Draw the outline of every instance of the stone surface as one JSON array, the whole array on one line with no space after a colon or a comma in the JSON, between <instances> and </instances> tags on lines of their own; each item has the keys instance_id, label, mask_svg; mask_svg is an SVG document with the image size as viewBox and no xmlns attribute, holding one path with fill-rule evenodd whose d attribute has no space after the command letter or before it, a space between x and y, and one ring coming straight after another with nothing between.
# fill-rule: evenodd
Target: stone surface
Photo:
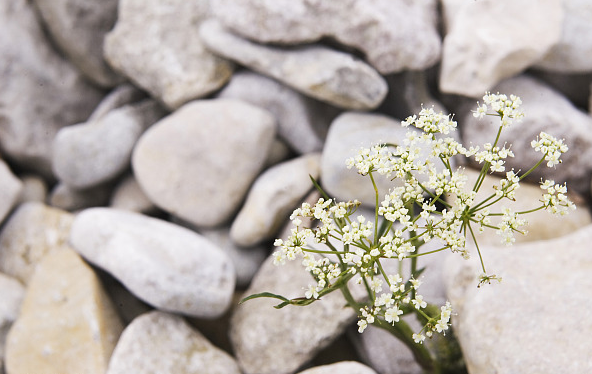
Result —
<instances>
[{"instance_id":1,"label":"stone surface","mask_svg":"<svg viewBox=\"0 0 592 374\"><path fill-rule=\"evenodd\" d=\"M232 98L242 100L263 108L269 111L276 117L278 125L278 136L282 139L295 151L302 154L322 150L323 141L330 123L337 113L337 109L309 98L274 80L259 74L247 71L241 71L234 74L228 85L216 96L220 98Z\"/></svg>"},{"instance_id":2,"label":"stone surface","mask_svg":"<svg viewBox=\"0 0 592 374\"><path fill-rule=\"evenodd\" d=\"M128 77L135 83L163 102L169 108L174 109L191 100L205 96L218 89L230 78L233 68L228 62L214 56L205 49L198 34L198 29L203 20L209 16L209 0L201 0L188 2L181 0L152 1L136 0L119 0L117 25L106 35L104 47L106 58L113 67Z\"/></svg>"},{"instance_id":3,"label":"stone surface","mask_svg":"<svg viewBox=\"0 0 592 374\"><path fill-rule=\"evenodd\" d=\"M562 33L560 39L535 66L542 69L566 73L579 73L592 71L592 39L583 36L592 34L592 4L586 0L564 0L562 4L565 14L562 25Z\"/></svg>"},{"instance_id":4,"label":"stone surface","mask_svg":"<svg viewBox=\"0 0 592 374\"><path fill-rule=\"evenodd\" d=\"M0 293L2 296L2 303L0 303L0 372L4 373L3 368L6 336L13 322L16 320L20 310L22 300L25 293L25 289L20 282L13 278L2 273L0 273Z\"/></svg>"},{"instance_id":5,"label":"stone surface","mask_svg":"<svg viewBox=\"0 0 592 374\"><path fill-rule=\"evenodd\" d=\"M123 106L109 112L94 122L88 122L63 128L56 134L52 157L54 173L61 182L75 189L86 189L114 179L129 167L133 147L143 132L163 116L164 112L154 100L145 100L136 104Z\"/></svg>"},{"instance_id":6,"label":"stone surface","mask_svg":"<svg viewBox=\"0 0 592 374\"><path fill-rule=\"evenodd\" d=\"M275 134L275 120L269 112L240 101L228 99L200 100L189 103L160 121L145 132L136 145L132 159L133 171L142 189L157 206L199 227L213 227L228 221L238 209L251 184L263 166Z\"/></svg>"},{"instance_id":7,"label":"stone surface","mask_svg":"<svg viewBox=\"0 0 592 374\"><path fill-rule=\"evenodd\" d=\"M23 184L12 172L7 164L0 158L0 223L3 221L17 202L23 189Z\"/></svg>"},{"instance_id":8,"label":"stone surface","mask_svg":"<svg viewBox=\"0 0 592 374\"><path fill-rule=\"evenodd\" d=\"M226 254L209 241L196 233L171 223L136 213L108 208L90 208L77 215L71 229L70 242L74 249L92 263L110 273L141 299L162 310L202 317L217 317L228 308L235 285L235 277L233 265Z\"/></svg>"},{"instance_id":9,"label":"stone surface","mask_svg":"<svg viewBox=\"0 0 592 374\"><path fill-rule=\"evenodd\" d=\"M315 367L299 372L299 374L331 374L335 373L346 374L377 374L373 369L358 362L352 361L343 361L337 363Z\"/></svg>"},{"instance_id":10,"label":"stone surface","mask_svg":"<svg viewBox=\"0 0 592 374\"><path fill-rule=\"evenodd\" d=\"M82 0L33 0L39 12L52 39L59 48L78 69L89 79L94 83L104 87L111 87L124 80L110 69L103 57L103 40L105 35L113 26L117 17L117 8L118 0L110 0L97 2Z\"/></svg>"},{"instance_id":11,"label":"stone surface","mask_svg":"<svg viewBox=\"0 0 592 374\"><path fill-rule=\"evenodd\" d=\"M437 2L430 0L414 1L396 0L376 0L372 1L354 0L335 2L292 0L268 1L263 0L249 1L224 0L211 2L213 13L225 26L250 39L263 43L279 43L283 44L308 43L327 37L335 39L341 43L361 50L369 61L374 66L383 74L387 74L407 69L412 70L424 69L439 61L441 43L437 28Z\"/></svg>"},{"instance_id":12,"label":"stone surface","mask_svg":"<svg viewBox=\"0 0 592 374\"><path fill-rule=\"evenodd\" d=\"M254 299L238 306L231 317L230 337L238 363L245 374L272 374L293 373L302 365L308 361L320 350L340 335L355 318L355 312L349 308L344 308L344 301L341 294L333 293L306 307L289 306L278 310L272 307L281 301L274 299ZM270 256L262 266L244 296L262 292L270 292L290 298L303 296L305 287L313 280L304 269L298 260L289 262L282 266L275 266Z\"/></svg>"},{"instance_id":13,"label":"stone surface","mask_svg":"<svg viewBox=\"0 0 592 374\"><path fill-rule=\"evenodd\" d=\"M237 287L246 288L250 283L252 279L269 253L269 246L264 244L250 247L241 247L234 244L230 237L230 228L222 227L224 228L199 230L199 233L223 250L230 258L233 262L236 273L236 283Z\"/></svg>"},{"instance_id":14,"label":"stone surface","mask_svg":"<svg viewBox=\"0 0 592 374\"><path fill-rule=\"evenodd\" d=\"M209 20L200 27L200 35L206 46L215 53L244 65L253 70L276 79L306 95L342 108L358 110L364 110L376 108L383 99L387 91L387 85L383 78L371 67L349 54L336 51L320 45L312 45L304 47L297 47L290 49L261 45L242 38L224 29L220 24L213 20Z\"/></svg>"},{"instance_id":15,"label":"stone surface","mask_svg":"<svg viewBox=\"0 0 592 374\"><path fill-rule=\"evenodd\" d=\"M560 0L546 0L535 2L528 0L477 1L461 2L455 0L444 0L443 6L447 15L447 31L443 44L442 61L439 86L442 92L458 94L477 98L489 90L502 80L518 74L542 58L560 39L564 11ZM520 17L508 16L520 14ZM455 9L446 10L449 6Z\"/></svg>"},{"instance_id":16,"label":"stone surface","mask_svg":"<svg viewBox=\"0 0 592 374\"><path fill-rule=\"evenodd\" d=\"M48 188L47 184L45 180L39 176L34 174L27 174L20 176L23 187L20 194L18 199L17 204L21 204L27 202L38 202L43 203L46 199L48 192Z\"/></svg>"},{"instance_id":17,"label":"stone surface","mask_svg":"<svg viewBox=\"0 0 592 374\"><path fill-rule=\"evenodd\" d=\"M70 213L50 207L38 202L22 203L5 223L0 234L0 270L26 284L34 272L37 265L45 255L51 252L68 248L67 242L70 228L73 218Z\"/></svg>"},{"instance_id":18,"label":"stone surface","mask_svg":"<svg viewBox=\"0 0 592 374\"><path fill-rule=\"evenodd\" d=\"M521 108L525 113L525 117L522 122L513 125L503 131L498 144L511 144L516 157L507 159L506 168L526 171L536 164L542 155L531 148L530 144L542 130L558 138L563 138L570 149L560 157L564 162L554 168L547 168L545 163L529 176L530 180L538 182L542 178L552 179L559 183L568 182L568 188L578 192L587 194L590 187L590 173L592 169L592 134L590 130L592 126L592 117L573 106L569 101L555 91L539 81L527 76L519 76L505 81L494 87L492 91L519 96L522 100ZM495 140L499 125L499 117L489 117L479 120L473 117L471 112L456 113L462 120L463 125L462 132L464 144L472 143L476 145Z\"/></svg>"},{"instance_id":19,"label":"stone surface","mask_svg":"<svg viewBox=\"0 0 592 374\"><path fill-rule=\"evenodd\" d=\"M121 180L115 188L111 196L109 206L113 208L132 211L140 213L148 213L153 212L158 209L149 199L142 190L133 174L129 174Z\"/></svg>"},{"instance_id":20,"label":"stone surface","mask_svg":"<svg viewBox=\"0 0 592 374\"><path fill-rule=\"evenodd\" d=\"M81 190L72 188L63 183L57 183L50 192L48 197L48 201L51 206L64 210L73 212L90 207L103 206L107 204L111 191L111 186L104 184Z\"/></svg>"},{"instance_id":21,"label":"stone surface","mask_svg":"<svg viewBox=\"0 0 592 374\"><path fill-rule=\"evenodd\" d=\"M477 255L470 261L465 261L456 256L450 258L445 276L447 291L457 315L454 316L455 331L462 348L469 373L507 373L518 372L528 374L587 372L592 371L592 361L588 355L592 333L592 315L588 311L591 305L589 291L592 287L590 272L592 265L592 253L589 249L589 244L592 239L592 226L587 226L578 231L557 239L520 244L510 248L485 246L481 249L487 270L503 278L501 284L495 283L476 288L476 277L481 272ZM583 311L574 317L565 313L570 310Z\"/></svg>"},{"instance_id":22,"label":"stone surface","mask_svg":"<svg viewBox=\"0 0 592 374\"><path fill-rule=\"evenodd\" d=\"M6 345L6 368L8 373L15 374L42 373L105 373L109 359L122 330L121 323L93 270L71 249L48 254L41 262L29 284L19 316L9 332Z\"/></svg>"},{"instance_id":23,"label":"stone surface","mask_svg":"<svg viewBox=\"0 0 592 374\"><path fill-rule=\"evenodd\" d=\"M312 153L277 165L267 170L258 177L251 188L244 204L232 224L230 234L233 241L240 246L251 246L273 238L282 225L299 203L313 187L309 175L318 180L320 165L320 153Z\"/></svg>"},{"instance_id":24,"label":"stone surface","mask_svg":"<svg viewBox=\"0 0 592 374\"><path fill-rule=\"evenodd\" d=\"M30 2L25 0L17 0L0 3L0 81L3 81L0 96L0 148L3 156L16 162L20 165L47 176L51 175L50 163L52 142L55 134L61 127L85 120L102 96L101 92L87 83L73 66L54 51L42 31Z\"/></svg>"},{"instance_id":25,"label":"stone surface","mask_svg":"<svg viewBox=\"0 0 592 374\"><path fill-rule=\"evenodd\" d=\"M125 105L140 101L146 98L147 94L129 83L125 83L116 87L107 94L95 108L88 118L86 122L93 122L98 120L111 111Z\"/></svg>"},{"instance_id":26,"label":"stone surface","mask_svg":"<svg viewBox=\"0 0 592 374\"><path fill-rule=\"evenodd\" d=\"M176 374L241 374L238 366L231 356L213 345L197 331L193 329L180 317L158 311L154 311L140 316L133 320L124 331L110 361L106 374L149 373Z\"/></svg>"}]
</instances>

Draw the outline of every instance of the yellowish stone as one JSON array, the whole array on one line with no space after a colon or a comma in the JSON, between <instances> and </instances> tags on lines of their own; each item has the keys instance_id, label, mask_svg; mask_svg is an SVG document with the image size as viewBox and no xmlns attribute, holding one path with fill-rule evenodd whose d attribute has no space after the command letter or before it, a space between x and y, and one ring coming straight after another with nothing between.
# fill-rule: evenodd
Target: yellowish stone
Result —
<instances>
[{"instance_id":1,"label":"yellowish stone","mask_svg":"<svg viewBox=\"0 0 592 374\"><path fill-rule=\"evenodd\" d=\"M9 374L70 374L104 374L113 350L123 327L112 305L93 270L73 250L62 250L47 254L40 263L29 284L19 317L9 332L6 345L6 369Z\"/></svg>"}]
</instances>

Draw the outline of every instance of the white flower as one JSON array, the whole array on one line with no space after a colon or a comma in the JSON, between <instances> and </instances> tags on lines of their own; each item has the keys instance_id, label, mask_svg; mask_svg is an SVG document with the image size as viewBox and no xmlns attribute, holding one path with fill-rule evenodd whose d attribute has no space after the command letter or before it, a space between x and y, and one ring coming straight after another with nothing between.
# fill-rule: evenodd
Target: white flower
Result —
<instances>
[{"instance_id":1,"label":"white flower","mask_svg":"<svg viewBox=\"0 0 592 374\"><path fill-rule=\"evenodd\" d=\"M411 301L415 308L418 309L427 307L427 302L423 300L423 296L421 295L415 295L417 296L413 299Z\"/></svg>"},{"instance_id":2,"label":"white flower","mask_svg":"<svg viewBox=\"0 0 592 374\"><path fill-rule=\"evenodd\" d=\"M420 344L422 344L425 340L426 336L420 333L414 333L412 336L413 339L415 343Z\"/></svg>"},{"instance_id":3,"label":"white flower","mask_svg":"<svg viewBox=\"0 0 592 374\"><path fill-rule=\"evenodd\" d=\"M397 306L393 306L395 307L388 308L385 313L385 321L392 323L399 322L400 318L398 317L403 314L403 311L398 308Z\"/></svg>"}]
</instances>

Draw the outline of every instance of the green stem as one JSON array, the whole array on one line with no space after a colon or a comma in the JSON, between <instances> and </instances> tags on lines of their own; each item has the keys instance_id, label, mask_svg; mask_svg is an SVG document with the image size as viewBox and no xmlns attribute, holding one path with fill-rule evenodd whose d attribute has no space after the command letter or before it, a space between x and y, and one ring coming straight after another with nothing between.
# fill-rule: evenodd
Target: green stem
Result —
<instances>
[{"instance_id":1,"label":"green stem","mask_svg":"<svg viewBox=\"0 0 592 374\"><path fill-rule=\"evenodd\" d=\"M374 231L374 245L378 245L378 221L379 199L379 194L378 189L373 176L371 172L368 174L371 180L375 193L375 210Z\"/></svg>"}]
</instances>

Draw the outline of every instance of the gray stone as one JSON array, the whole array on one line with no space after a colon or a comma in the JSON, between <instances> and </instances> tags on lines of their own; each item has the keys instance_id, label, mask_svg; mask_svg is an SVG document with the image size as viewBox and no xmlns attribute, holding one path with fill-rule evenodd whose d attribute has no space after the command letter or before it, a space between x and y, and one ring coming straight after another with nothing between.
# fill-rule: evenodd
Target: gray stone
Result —
<instances>
[{"instance_id":1,"label":"gray stone","mask_svg":"<svg viewBox=\"0 0 592 374\"><path fill-rule=\"evenodd\" d=\"M12 172L6 163L0 158L0 223L4 220L11 210L17 203L23 188L23 184Z\"/></svg>"},{"instance_id":2,"label":"gray stone","mask_svg":"<svg viewBox=\"0 0 592 374\"><path fill-rule=\"evenodd\" d=\"M0 147L5 158L12 160L22 166L51 177L50 161L53 138L61 127L84 121L99 101L102 95L99 90L91 86L71 64L51 49L51 45L45 37L35 15L35 11L29 1L21 0L0 3L0 77L2 88L0 92Z\"/></svg>"},{"instance_id":3,"label":"gray stone","mask_svg":"<svg viewBox=\"0 0 592 374\"><path fill-rule=\"evenodd\" d=\"M132 211L140 213L150 213L157 210L156 206L152 203L142 190L133 174L129 174L121 180L114 189L110 199L109 206L113 208Z\"/></svg>"},{"instance_id":4,"label":"gray stone","mask_svg":"<svg viewBox=\"0 0 592 374\"><path fill-rule=\"evenodd\" d=\"M140 101L148 95L131 84L127 83L126 84L122 84L116 87L106 95L96 107L88 118L86 122L93 122L98 120L111 111L125 105Z\"/></svg>"},{"instance_id":5,"label":"gray stone","mask_svg":"<svg viewBox=\"0 0 592 374\"><path fill-rule=\"evenodd\" d=\"M3 372L3 366L5 347L5 340L12 323L17 319L20 309L22 300L25 293L25 289L22 284L15 279L0 272L0 293L2 296L2 303L0 303L0 372Z\"/></svg>"},{"instance_id":6,"label":"gray stone","mask_svg":"<svg viewBox=\"0 0 592 374\"><path fill-rule=\"evenodd\" d=\"M98 206L103 206L108 203L111 192L111 186L102 184L97 186L85 189L75 189L63 183L57 183L50 192L48 198L49 205L53 207L72 212L78 211L86 208Z\"/></svg>"},{"instance_id":7,"label":"gray stone","mask_svg":"<svg viewBox=\"0 0 592 374\"><path fill-rule=\"evenodd\" d=\"M217 96L221 98L233 98L245 101L268 110L276 117L278 124L278 136L284 140L295 151L302 154L322 150L324 136L332 119L337 113L337 109L309 98L270 78L248 71L242 71L234 74L230 82Z\"/></svg>"},{"instance_id":8,"label":"gray stone","mask_svg":"<svg viewBox=\"0 0 592 374\"><path fill-rule=\"evenodd\" d=\"M191 100L205 96L218 89L230 78L233 68L228 62L214 56L205 49L198 34L198 29L203 20L209 16L209 0L202 0L189 2L181 0L152 1L138 0L119 0L118 19L113 30L106 35L104 47L106 58L113 67L127 76L135 83L163 102L167 107L174 109Z\"/></svg>"},{"instance_id":9,"label":"gray stone","mask_svg":"<svg viewBox=\"0 0 592 374\"><path fill-rule=\"evenodd\" d=\"M38 202L42 203L46 201L47 196L48 192L48 188L47 184L45 180L39 176L34 174L25 174L20 177L23 187L19 196L18 200L17 205L28 202Z\"/></svg>"},{"instance_id":10,"label":"gray stone","mask_svg":"<svg viewBox=\"0 0 592 374\"><path fill-rule=\"evenodd\" d=\"M59 48L78 69L89 79L94 83L104 87L111 87L122 81L122 77L118 76L106 63L103 57L103 40L105 35L113 26L117 17L117 8L118 0L110 0L97 2L82 0L33 0L39 12L52 39Z\"/></svg>"},{"instance_id":11,"label":"gray stone","mask_svg":"<svg viewBox=\"0 0 592 374\"><path fill-rule=\"evenodd\" d=\"M214 20L209 20L200 27L200 35L205 45L215 53L244 65L253 70L276 79L306 95L342 108L360 110L376 108L384 98L388 89L385 81L373 68L349 54L336 51L320 45L313 45L288 49L257 44L242 38L226 30Z\"/></svg>"},{"instance_id":12,"label":"gray stone","mask_svg":"<svg viewBox=\"0 0 592 374\"><path fill-rule=\"evenodd\" d=\"M45 255L51 252L68 248L68 236L73 218L70 213L57 209L49 207L37 202L21 204L5 223L0 234L0 270L26 284L34 272L37 265Z\"/></svg>"},{"instance_id":13,"label":"gray stone","mask_svg":"<svg viewBox=\"0 0 592 374\"><path fill-rule=\"evenodd\" d=\"M226 227L214 229L199 230L199 233L223 250L230 258L233 262L236 273L236 286L244 289L247 287L265 259L266 259L269 253L269 248L265 245L261 245L249 247L241 247L234 244L230 237L230 229Z\"/></svg>"},{"instance_id":14,"label":"gray stone","mask_svg":"<svg viewBox=\"0 0 592 374\"><path fill-rule=\"evenodd\" d=\"M562 31L561 38L534 67L546 70L567 73L579 73L592 71L592 39L586 36L592 34L592 4L586 0L564 0L562 4L565 14L562 25Z\"/></svg>"},{"instance_id":15,"label":"gray stone","mask_svg":"<svg viewBox=\"0 0 592 374\"><path fill-rule=\"evenodd\" d=\"M568 182L568 188L585 194L589 191L590 175L592 168L592 117L573 106L567 99L539 81L527 76L520 76L504 81L493 88L493 92L518 95L522 100L521 108L525 113L525 117L521 123L514 124L502 132L499 144L511 144L516 157L507 159L506 170L513 169L527 171L539 161L542 155L531 148L530 144L542 130L560 139L564 138L570 150L561 156L563 163L553 168L548 168L544 164L528 177L537 183L542 178L551 179L559 183ZM464 143L476 145L494 142L499 126L499 117L487 117L480 120L473 117L472 112L457 113L463 124L462 132Z\"/></svg>"},{"instance_id":16,"label":"gray stone","mask_svg":"<svg viewBox=\"0 0 592 374\"><path fill-rule=\"evenodd\" d=\"M485 246L481 248L487 271L503 278L500 284L496 282L477 288L477 275L481 272L478 257L474 255L471 261L465 261L457 256L451 256L447 262L445 276L447 291L455 311L454 320L455 333L461 345L469 373L571 373L590 372L592 368L589 352L592 336L592 314L586 312L578 313L575 317L565 313L570 310L587 311L590 306L589 291L592 287L590 272L592 253L589 248L592 237L592 226L587 226L578 231L557 239L520 244L510 248Z\"/></svg>"},{"instance_id":17,"label":"gray stone","mask_svg":"<svg viewBox=\"0 0 592 374\"><path fill-rule=\"evenodd\" d=\"M528 0L479 1L461 2L454 0L444 0L443 5L447 18L447 31L443 44L442 61L439 86L442 92L458 94L478 98L502 80L518 74L541 59L560 39L564 11L560 0L546 0L535 2ZM508 16L520 14L520 17Z\"/></svg>"},{"instance_id":18,"label":"gray stone","mask_svg":"<svg viewBox=\"0 0 592 374\"><path fill-rule=\"evenodd\" d=\"M237 100L225 99L192 101L160 121L143 134L135 148L132 160L134 173L142 189L157 206L199 227L213 227L228 221L239 208L250 185L263 167L275 134L275 120L267 111Z\"/></svg>"},{"instance_id":19,"label":"gray stone","mask_svg":"<svg viewBox=\"0 0 592 374\"><path fill-rule=\"evenodd\" d=\"M299 372L299 374L331 374L335 373L344 374L377 374L373 369L358 362L352 361L343 361L337 363L315 367Z\"/></svg>"},{"instance_id":20,"label":"gray stone","mask_svg":"<svg viewBox=\"0 0 592 374\"><path fill-rule=\"evenodd\" d=\"M238 306L231 317L230 337L238 363L245 374L283 374L292 373L309 360L319 351L340 335L355 318L356 312L349 308L344 308L344 299L340 293L333 293L306 307L289 306L278 310L272 307L280 302L275 299L254 299ZM264 263L243 296L261 292L270 292L290 298L303 296L305 286L313 281L312 277L306 272L298 260L292 261L280 266L273 265L273 260L270 256Z\"/></svg>"},{"instance_id":21,"label":"gray stone","mask_svg":"<svg viewBox=\"0 0 592 374\"><path fill-rule=\"evenodd\" d=\"M232 224L230 234L233 241L240 246L251 246L273 238L282 225L299 203L313 187L309 175L318 180L320 165L320 153L312 153L277 165L267 170L258 177L251 188L244 204Z\"/></svg>"},{"instance_id":22,"label":"gray stone","mask_svg":"<svg viewBox=\"0 0 592 374\"><path fill-rule=\"evenodd\" d=\"M441 43L437 28L437 2L432 0L412 1L396 0L376 0L372 1L352 0L333 2L294 0L266 1L225 0L212 2L213 13L225 26L250 39L263 43L297 44L314 42L324 37L333 38L341 43L361 50L369 61L373 65L383 74L387 74L407 69L412 70L422 70L436 63L440 55Z\"/></svg>"},{"instance_id":23,"label":"gray stone","mask_svg":"<svg viewBox=\"0 0 592 374\"><path fill-rule=\"evenodd\" d=\"M74 189L87 189L114 179L129 167L133 147L143 132L163 116L164 112L154 100L145 100L139 103L122 106L109 112L96 121L66 127L61 129L55 136L52 161L54 173L61 182Z\"/></svg>"},{"instance_id":24,"label":"gray stone","mask_svg":"<svg viewBox=\"0 0 592 374\"><path fill-rule=\"evenodd\" d=\"M273 141L271 145L264 165L264 169L268 168L281 162L286 160L292 156L292 151L288 145L282 140L276 137Z\"/></svg>"},{"instance_id":25,"label":"gray stone","mask_svg":"<svg viewBox=\"0 0 592 374\"><path fill-rule=\"evenodd\" d=\"M241 373L235 361L229 354L214 346L201 334L192 328L180 317L158 311L154 311L138 317L131 322L124 331L116 347L110 362L106 374L141 373L186 374L237 374Z\"/></svg>"},{"instance_id":26,"label":"gray stone","mask_svg":"<svg viewBox=\"0 0 592 374\"><path fill-rule=\"evenodd\" d=\"M221 315L228 308L235 285L234 267L226 254L209 241L196 233L171 223L136 213L108 208L90 208L77 215L72 226L70 238L71 246L90 262L110 273L139 298L162 310L202 317L215 317Z\"/></svg>"}]
</instances>

